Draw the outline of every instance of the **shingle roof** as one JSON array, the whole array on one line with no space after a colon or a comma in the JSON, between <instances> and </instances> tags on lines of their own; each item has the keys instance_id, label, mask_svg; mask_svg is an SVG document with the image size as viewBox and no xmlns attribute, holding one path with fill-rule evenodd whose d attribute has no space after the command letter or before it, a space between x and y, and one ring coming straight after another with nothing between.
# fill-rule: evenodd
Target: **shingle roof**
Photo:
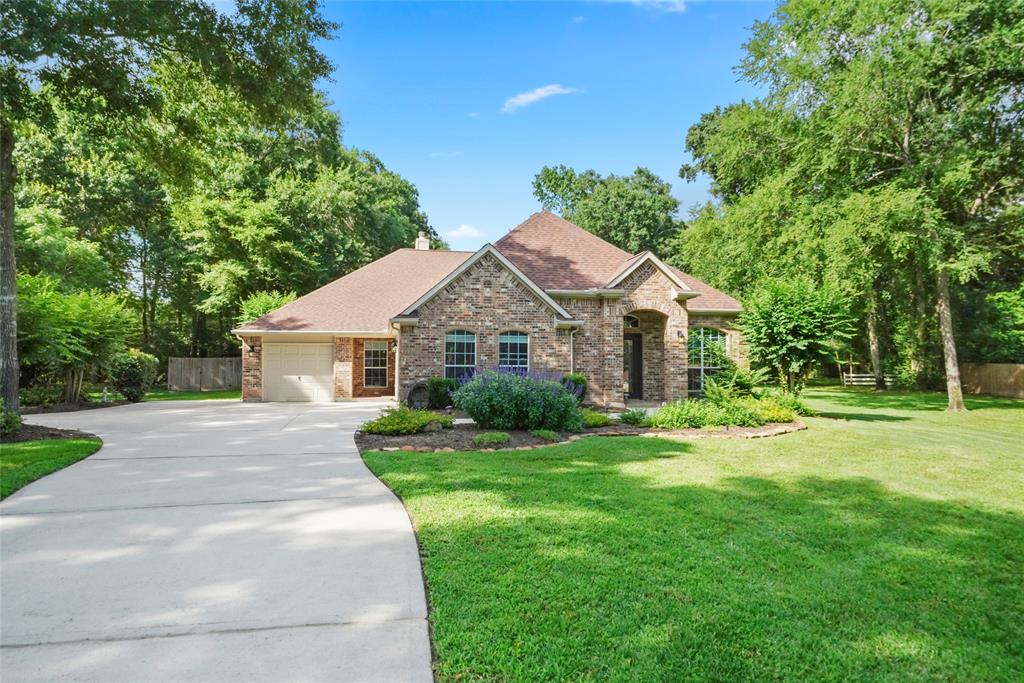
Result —
<instances>
[{"instance_id":1,"label":"shingle roof","mask_svg":"<svg viewBox=\"0 0 1024 683\"><path fill-rule=\"evenodd\" d=\"M280 308L239 328L238 332L243 334L246 330L350 332L383 332L387 330L390 318L401 312L471 256L473 252L403 249L391 253Z\"/></svg>"},{"instance_id":2,"label":"shingle roof","mask_svg":"<svg viewBox=\"0 0 1024 683\"><path fill-rule=\"evenodd\" d=\"M547 211L534 214L495 243L495 247L543 289L588 289L605 287L614 277L644 255L632 255L589 232ZM741 311L742 307L736 299L673 267L673 272L689 287L702 295L688 301L688 310Z\"/></svg>"},{"instance_id":3,"label":"shingle roof","mask_svg":"<svg viewBox=\"0 0 1024 683\"><path fill-rule=\"evenodd\" d=\"M632 255L589 232L547 211L534 214L495 243L496 248L543 289L586 289L603 287Z\"/></svg>"}]
</instances>

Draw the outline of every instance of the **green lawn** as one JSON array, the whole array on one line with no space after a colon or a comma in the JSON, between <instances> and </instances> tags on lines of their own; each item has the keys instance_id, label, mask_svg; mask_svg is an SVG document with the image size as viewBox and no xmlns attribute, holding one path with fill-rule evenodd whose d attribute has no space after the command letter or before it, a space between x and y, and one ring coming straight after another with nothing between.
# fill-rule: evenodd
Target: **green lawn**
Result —
<instances>
[{"instance_id":1,"label":"green lawn","mask_svg":"<svg viewBox=\"0 0 1024 683\"><path fill-rule=\"evenodd\" d=\"M5 498L26 485L40 478L76 462L97 451L103 443L98 439L52 439L0 444L0 499Z\"/></svg>"},{"instance_id":2,"label":"green lawn","mask_svg":"<svg viewBox=\"0 0 1024 683\"><path fill-rule=\"evenodd\" d=\"M364 455L371 468L402 497L418 530L429 591L439 680L535 681L540 680L757 680L1024 681L1024 401L969 398L969 414L944 414L945 396L815 388L806 394L811 406L842 419L809 418L810 430L771 439L673 441L645 438L588 438L571 445L524 452L444 453L371 452Z\"/></svg>"},{"instance_id":3,"label":"green lawn","mask_svg":"<svg viewBox=\"0 0 1024 683\"><path fill-rule=\"evenodd\" d=\"M218 390L212 391L173 391L165 389L152 389L145 394L143 401L182 400L241 399L241 389ZM119 393L114 391L108 391L108 399L113 400L122 400L123 396ZM100 401L103 393L99 392L89 392L89 398L93 401Z\"/></svg>"}]
</instances>

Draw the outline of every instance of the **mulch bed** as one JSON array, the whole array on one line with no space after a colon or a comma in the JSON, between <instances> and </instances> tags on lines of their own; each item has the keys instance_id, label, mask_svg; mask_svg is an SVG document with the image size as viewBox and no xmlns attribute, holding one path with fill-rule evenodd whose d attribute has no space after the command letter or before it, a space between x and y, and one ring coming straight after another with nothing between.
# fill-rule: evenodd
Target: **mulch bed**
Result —
<instances>
[{"instance_id":1,"label":"mulch bed","mask_svg":"<svg viewBox=\"0 0 1024 683\"><path fill-rule=\"evenodd\" d=\"M125 400L118 400L105 403L97 401L82 402L74 404L49 404L34 406L23 406L20 412L24 415L53 413L60 412L72 412L104 408L130 404L130 402Z\"/></svg>"},{"instance_id":2,"label":"mulch bed","mask_svg":"<svg viewBox=\"0 0 1024 683\"><path fill-rule=\"evenodd\" d=\"M0 443L11 443L36 440L67 439L95 439L100 438L93 434L76 430L62 429L25 423L13 434L0 437Z\"/></svg>"},{"instance_id":3,"label":"mulch bed","mask_svg":"<svg viewBox=\"0 0 1024 683\"><path fill-rule=\"evenodd\" d=\"M357 432L355 436L356 443L360 451L375 450L396 450L428 452L524 450L555 445L551 442L534 437L525 431L507 431L512 440L499 446L481 447L472 442L473 437L488 430L483 430L472 424L460 424L451 429L400 436L375 435ZM806 429L806 425L799 421L791 423L773 423L758 427L728 427L701 429L668 430L621 424L589 429L581 434L563 435L563 441L554 443L565 443L589 436L642 436L675 439L700 438L761 438L790 433Z\"/></svg>"}]
</instances>

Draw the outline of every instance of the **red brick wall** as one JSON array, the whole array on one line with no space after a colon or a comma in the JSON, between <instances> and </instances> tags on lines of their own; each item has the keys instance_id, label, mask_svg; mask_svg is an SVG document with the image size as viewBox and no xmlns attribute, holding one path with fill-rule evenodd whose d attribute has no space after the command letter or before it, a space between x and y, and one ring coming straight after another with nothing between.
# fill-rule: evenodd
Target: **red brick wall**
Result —
<instances>
[{"instance_id":1,"label":"red brick wall","mask_svg":"<svg viewBox=\"0 0 1024 683\"><path fill-rule=\"evenodd\" d=\"M356 397L381 397L394 395L396 353L396 345L394 340L367 339L354 339L352 366L352 387L351 396ZM387 341L388 351L387 387L368 387L364 385L365 380L364 365L365 360L364 345L365 341Z\"/></svg>"},{"instance_id":2,"label":"red brick wall","mask_svg":"<svg viewBox=\"0 0 1024 683\"><path fill-rule=\"evenodd\" d=\"M569 334L556 331L554 311L491 255L486 255L419 309L417 326L403 326L400 334L399 371L400 393L403 400L415 382L444 374L444 335L451 330L466 330L476 333L476 362L478 366L488 368L498 366L498 334L508 331L522 331L530 335L530 369L566 372L569 367Z\"/></svg>"},{"instance_id":3,"label":"red brick wall","mask_svg":"<svg viewBox=\"0 0 1024 683\"><path fill-rule=\"evenodd\" d=\"M248 402L257 402L263 400L262 387L262 338L257 336L241 337L242 343L242 400Z\"/></svg>"},{"instance_id":4,"label":"red brick wall","mask_svg":"<svg viewBox=\"0 0 1024 683\"><path fill-rule=\"evenodd\" d=\"M335 399L344 399L353 397L353 354L354 348L353 339L349 337L334 337L335 352L334 373Z\"/></svg>"}]
</instances>

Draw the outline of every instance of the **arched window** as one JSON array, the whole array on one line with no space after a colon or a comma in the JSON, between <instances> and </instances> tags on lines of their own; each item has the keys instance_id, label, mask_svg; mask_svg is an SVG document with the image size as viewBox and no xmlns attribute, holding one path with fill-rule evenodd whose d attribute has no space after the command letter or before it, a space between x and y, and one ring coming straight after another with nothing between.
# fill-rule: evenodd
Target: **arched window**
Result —
<instances>
[{"instance_id":1,"label":"arched window","mask_svg":"<svg viewBox=\"0 0 1024 683\"><path fill-rule=\"evenodd\" d=\"M445 377L461 380L472 376L476 365L476 338L473 332L462 330L455 330L445 335L444 364L444 371Z\"/></svg>"},{"instance_id":2,"label":"arched window","mask_svg":"<svg viewBox=\"0 0 1024 683\"><path fill-rule=\"evenodd\" d=\"M623 324L624 328L639 328L640 324L638 317L633 315L626 315L623 319Z\"/></svg>"},{"instance_id":3,"label":"arched window","mask_svg":"<svg viewBox=\"0 0 1024 683\"><path fill-rule=\"evenodd\" d=\"M688 394L700 396L703 392L705 380L720 371L728 358L727 337L726 333L720 330L712 328L690 328L688 339L689 364L688 375Z\"/></svg>"},{"instance_id":4,"label":"arched window","mask_svg":"<svg viewBox=\"0 0 1024 683\"><path fill-rule=\"evenodd\" d=\"M511 331L499 334L499 345L498 362L499 368L512 368L528 370L529 366L529 336L526 332Z\"/></svg>"}]
</instances>

